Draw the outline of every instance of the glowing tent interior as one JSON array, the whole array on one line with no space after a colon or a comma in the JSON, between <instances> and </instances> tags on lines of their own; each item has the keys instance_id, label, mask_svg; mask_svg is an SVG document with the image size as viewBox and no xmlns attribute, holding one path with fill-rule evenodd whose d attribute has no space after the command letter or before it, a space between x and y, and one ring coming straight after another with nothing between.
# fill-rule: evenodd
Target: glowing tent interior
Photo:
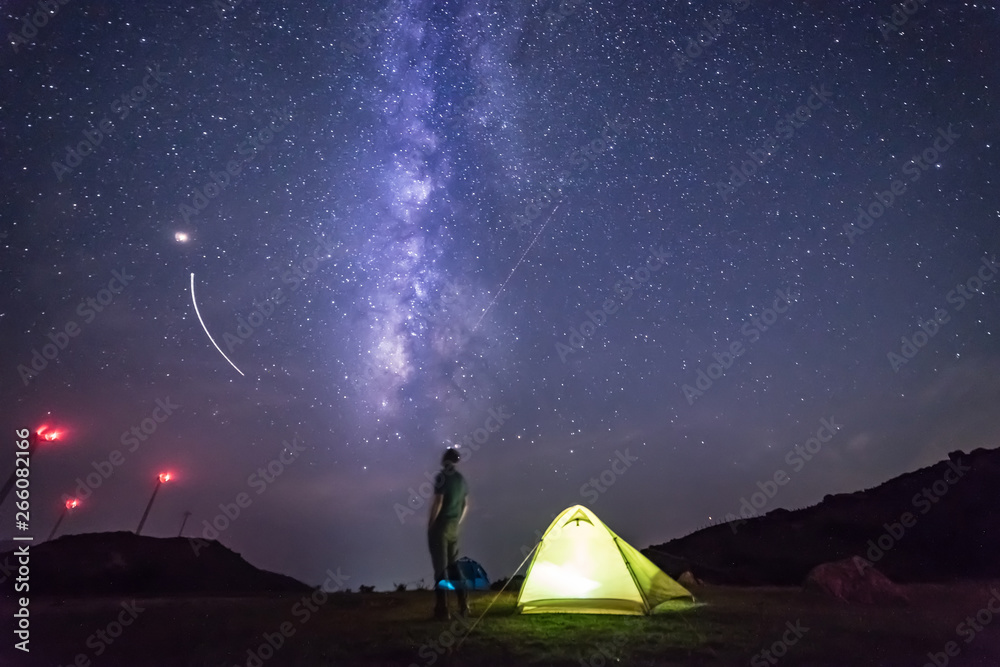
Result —
<instances>
[{"instance_id":1,"label":"glowing tent interior","mask_svg":"<svg viewBox=\"0 0 1000 667\"><path fill-rule=\"evenodd\" d=\"M529 567L517 601L517 609L522 613L578 613L643 615L663 611L666 602L683 598L693 600L693 595L661 570L640 552L620 538L586 507L577 505L564 510L550 525L541 538Z\"/></svg>"}]
</instances>

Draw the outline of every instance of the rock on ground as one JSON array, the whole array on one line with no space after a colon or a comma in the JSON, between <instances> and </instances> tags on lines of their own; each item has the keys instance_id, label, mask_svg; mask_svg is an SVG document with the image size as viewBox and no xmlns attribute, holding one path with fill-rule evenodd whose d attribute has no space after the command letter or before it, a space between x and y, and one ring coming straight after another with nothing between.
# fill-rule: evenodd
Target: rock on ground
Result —
<instances>
[{"instance_id":1,"label":"rock on ground","mask_svg":"<svg viewBox=\"0 0 1000 667\"><path fill-rule=\"evenodd\" d=\"M804 590L832 597L851 603L869 604L892 603L908 603L909 601L904 589L890 580L868 561L858 556L838 561L825 563L816 566L809 572L803 585Z\"/></svg>"}]
</instances>

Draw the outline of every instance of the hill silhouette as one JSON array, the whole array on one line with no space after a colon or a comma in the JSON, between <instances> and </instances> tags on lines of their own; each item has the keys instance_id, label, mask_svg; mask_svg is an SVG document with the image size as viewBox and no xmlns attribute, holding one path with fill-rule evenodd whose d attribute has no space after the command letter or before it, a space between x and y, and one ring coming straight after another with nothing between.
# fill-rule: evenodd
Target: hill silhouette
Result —
<instances>
[{"instance_id":1,"label":"hill silhouette","mask_svg":"<svg viewBox=\"0 0 1000 667\"><path fill-rule=\"evenodd\" d=\"M827 496L818 505L793 511L778 508L762 516L707 527L681 538L647 548L642 552L673 576L690 569L696 577L710 583L748 585L799 585L815 565L858 555L872 561L878 569L897 582L946 582L958 580L1000 578L1000 493L1000 449L978 449L969 453L951 452L943 462L902 475L865 491ZM769 503L780 502L780 489Z\"/></svg>"},{"instance_id":2,"label":"hill silhouette","mask_svg":"<svg viewBox=\"0 0 1000 667\"><path fill-rule=\"evenodd\" d=\"M309 592L311 587L291 577L259 569L217 541L192 540L183 537L157 538L122 531L68 535L30 548L31 593L46 594L98 596L103 595L230 595ZM17 562L9 551L0 555L0 562Z\"/></svg>"}]
</instances>

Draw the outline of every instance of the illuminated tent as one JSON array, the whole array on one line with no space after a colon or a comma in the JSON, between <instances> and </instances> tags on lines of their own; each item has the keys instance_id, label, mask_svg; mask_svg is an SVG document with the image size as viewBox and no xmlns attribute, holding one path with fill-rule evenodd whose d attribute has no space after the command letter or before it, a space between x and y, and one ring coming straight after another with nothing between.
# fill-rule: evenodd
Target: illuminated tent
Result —
<instances>
[{"instance_id":1,"label":"illuminated tent","mask_svg":"<svg viewBox=\"0 0 1000 667\"><path fill-rule=\"evenodd\" d=\"M665 602L681 598L693 599L692 594L663 572L640 552L620 538L586 507L577 505L565 510L555 519L542 536L527 573L517 601L517 608L522 613L584 613L641 615L660 612Z\"/></svg>"}]
</instances>

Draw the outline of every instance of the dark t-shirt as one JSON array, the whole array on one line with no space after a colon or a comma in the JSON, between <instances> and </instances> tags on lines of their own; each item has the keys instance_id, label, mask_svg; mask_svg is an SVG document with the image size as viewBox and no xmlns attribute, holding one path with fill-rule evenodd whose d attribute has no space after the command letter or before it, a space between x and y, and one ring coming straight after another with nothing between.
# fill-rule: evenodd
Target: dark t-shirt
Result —
<instances>
[{"instance_id":1,"label":"dark t-shirt","mask_svg":"<svg viewBox=\"0 0 1000 667\"><path fill-rule=\"evenodd\" d=\"M443 495L442 504L438 519L456 519L462 516L468 491L465 479L454 467L446 466L434 479L435 494Z\"/></svg>"}]
</instances>

